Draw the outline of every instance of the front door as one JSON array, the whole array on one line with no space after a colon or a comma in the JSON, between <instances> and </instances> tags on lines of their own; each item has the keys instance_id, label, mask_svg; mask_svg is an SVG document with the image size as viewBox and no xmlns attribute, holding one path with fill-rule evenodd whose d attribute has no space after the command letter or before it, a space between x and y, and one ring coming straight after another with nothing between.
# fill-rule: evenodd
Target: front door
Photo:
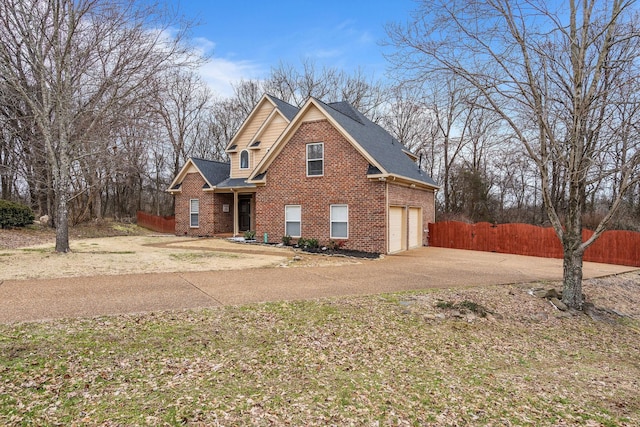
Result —
<instances>
[{"instance_id":1,"label":"front door","mask_svg":"<svg viewBox=\"0 0 640 427\"><path fill-rule=\"evenodd\" d=\"M240 198L238 201L239 206L238 207L238 219L239 231L247 231L251 229L251 198Z\"/></svg>"}]
</instances>

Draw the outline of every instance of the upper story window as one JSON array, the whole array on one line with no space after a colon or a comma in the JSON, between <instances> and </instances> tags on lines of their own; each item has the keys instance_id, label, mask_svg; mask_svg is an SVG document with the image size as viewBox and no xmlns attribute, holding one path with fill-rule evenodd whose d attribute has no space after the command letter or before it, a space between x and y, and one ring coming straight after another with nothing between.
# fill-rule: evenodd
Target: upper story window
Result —
<instances>
[{"instance_id":1,"label":"upper story window","mask_svg":"<svg viewBox=\"0 0 640 427\"><path fill-rule=\"evenodd\" d=\"M240 169L248 169L249 167L249 153L247 150L243 150L240 154Z\"/></svg>"},{"instance_id":2,"label":"upper story window","mask_svg":"<svg viewBox=\"0 0 640 427\"><path fill-rule=\"evenodd\" d=\"M322 176L324 171L324 143L311 143L306 145L307 169L307 176Z\"/></svg>"}]
</instances>

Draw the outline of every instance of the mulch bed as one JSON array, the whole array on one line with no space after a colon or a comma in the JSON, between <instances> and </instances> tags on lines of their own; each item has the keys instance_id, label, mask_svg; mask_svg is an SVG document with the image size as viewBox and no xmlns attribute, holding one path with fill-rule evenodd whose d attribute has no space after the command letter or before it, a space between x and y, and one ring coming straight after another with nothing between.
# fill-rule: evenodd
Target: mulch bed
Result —
<instances>
[{"instance_id":1,"label":"mulch bed","mask_svg":"<svg viewBox=\"0 0 640 427\"><path fill-rule=\"evenodd\" d=\"M380 254L378 253L367 252L355 250L343 249L331 249L323 247L315 248L303 247L305 248L300 248L302 251L315 254L322 254L334 256L344 256L358 258L372 259L376 259L380 258Z\"/></svg>"}]
</instances>

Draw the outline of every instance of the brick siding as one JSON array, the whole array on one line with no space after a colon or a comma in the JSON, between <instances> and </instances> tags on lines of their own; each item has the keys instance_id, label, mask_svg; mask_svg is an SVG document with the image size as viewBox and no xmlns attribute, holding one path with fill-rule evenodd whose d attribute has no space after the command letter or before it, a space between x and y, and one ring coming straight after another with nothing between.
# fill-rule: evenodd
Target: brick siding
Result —
<instances>
[{"instance_id":1,"label":"brick siding","mask_svg":"<svg viewBox=\"0 0 640 427\"><path fill-rule=\"evenodd\" d=\"M285 205L301 205L301 237L318 239L322 245L330 242L330 204L345 204L349 206L349 237L345 241L345 248L382 253L386 252L386 231L385 182L371 181L366 178L368 162L327 120L303 123L291 138L268 169L266 186L258 188L256 196L256 234L261 237L266 231L270 242L279 242L285 233ZM324 175L320 177L306 177L306 143L324 142Z\"/></svg>"},{"instance_id":2,"label":"brick siding","mask_svg":"<svg viewBox=\"0 0 640 427\"><path fill-rule=\"evenodd\" d=\"M188 173L182 182L181 188L181 192L176 194L175 199L175 216L176 224L175 231L176 235L201 236L211 236L215 234L214 219L214 194L210 192L204 192L202 187L206 183L199 173ZM190 227L190 199L199 199L199 227L195 228Z\"/></svg>"},{"instance_id":3,"label":"brick siding","mask_svg":"<svg viewBox=\"0 0 640 427\"><path fill-rule=\"evenodd\" d=\"M214 196L214 222L215 220L214 231L215 234L228 233L233 233L233 216L235 211L234 206L234 198L232 193L216 193ZM229 205L229 212L223 212L223 205Z\"/></svg>"}]
</instances>

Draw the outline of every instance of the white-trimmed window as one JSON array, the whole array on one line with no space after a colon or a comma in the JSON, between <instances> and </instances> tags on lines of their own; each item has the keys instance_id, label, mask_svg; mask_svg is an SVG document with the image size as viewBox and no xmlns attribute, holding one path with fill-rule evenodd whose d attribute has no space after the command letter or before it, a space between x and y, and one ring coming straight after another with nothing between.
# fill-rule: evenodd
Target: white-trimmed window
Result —
<instances>
[{"instance_id":1,"label":"white-trimmed window","mask_svg":"<svg viewBox=\"0 0 640 427\"><path fill-rule=\"evenodd\" d=\"M336 239L348 239L348 205L330 205L330 237Z\"/></svg>"},{"instance_id":2,"label":"white-trimmed window","mask_svg":"<svg viewBox=\"0 0 640 427\"><path fill-rule=\"evenodd\" d=\"M324 171L324 143L310 143L306 145L306 148L307 176L322 176Z\"/></svg>"},{"instance_id":3,"label":"white-trimmed window","mask_svg":"<svg viewBox=\"0 0 640 427\"><path fill-rule=\"evenodd\" d=\"M191 228L195 228L199 227L199 199L190 199L190 226Z\"/></svg>"},{"instance_id":4,"label":"white-trimmed window","mask_svg":"<svg viewBox=\"0 0 640 427\"><path fill-rule=\"evenodd\" d=\"M285 205L285 235L292 237L301 237L301 205Z\"/></svg>"},{"instance_id":5,"label":"white-trimmed window","mask_svg":"<svg viewBox=\"0 0 640 427\"><path fill-rule=\"evenodd\" d=\"M249 153L247 150L243 150L240 154L240 169L249 169Z\"/></svg>"}]
</instances>

